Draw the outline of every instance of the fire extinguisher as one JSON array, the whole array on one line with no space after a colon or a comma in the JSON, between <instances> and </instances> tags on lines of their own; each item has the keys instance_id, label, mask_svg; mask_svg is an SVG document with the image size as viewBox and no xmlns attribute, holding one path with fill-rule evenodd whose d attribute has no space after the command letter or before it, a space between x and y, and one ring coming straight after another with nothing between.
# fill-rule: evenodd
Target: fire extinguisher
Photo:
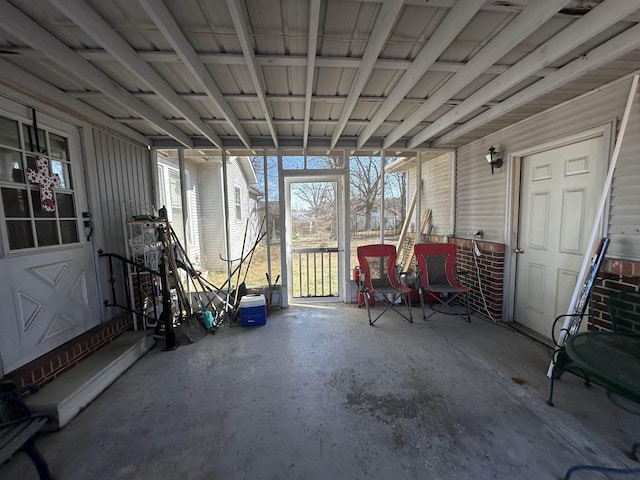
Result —
<instances>
[{"instance_id":1,"label":"fire extinguisher","mask_svg":"<svg viewBox=\"0 0 640 480\"><path fill-rule=\"evenodd\" d=\"M361 282L360 281L360 275L361 271L359 266L356 266L353 270L353 281L357 283Z\"/></svg>"}]
</instances>

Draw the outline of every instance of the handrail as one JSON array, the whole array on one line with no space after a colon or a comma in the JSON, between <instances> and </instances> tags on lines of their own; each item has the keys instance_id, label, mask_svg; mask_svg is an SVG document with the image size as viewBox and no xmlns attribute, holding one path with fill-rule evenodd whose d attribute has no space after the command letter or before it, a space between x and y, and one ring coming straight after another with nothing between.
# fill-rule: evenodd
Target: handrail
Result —
<instances>
[{"instance_id":1,"label":"handrail","mask_svg":"<svg viewBox=\"0 0 640 480\"><path fill-rule=\"evenodd\" d=\"M124 290L126 297L124 304L119 303L115 285L117 281L114 272L113 258L122 263L123 277L125 282L130 281L127 266L132 266L135 270L135 275L144 272L161 279L161 273L148 267L141 263L136 262L119 254L111 253L106 253L102 250L98 250L99 257L107 257L109 268L109 282L111 285L111 300L105 299L103 303L107 307L117 307L134 314L150 320L157 321L159 316L157 310L157 301L156 288L151 288L151 296L153 304L153 316L147 314L144 307L147 296L143 297L142 289L137 288L137 302L131 302L129 291L125 286ZM139 305L141 309L132 308L132 305Z\"/></svg>"}]
</instances>

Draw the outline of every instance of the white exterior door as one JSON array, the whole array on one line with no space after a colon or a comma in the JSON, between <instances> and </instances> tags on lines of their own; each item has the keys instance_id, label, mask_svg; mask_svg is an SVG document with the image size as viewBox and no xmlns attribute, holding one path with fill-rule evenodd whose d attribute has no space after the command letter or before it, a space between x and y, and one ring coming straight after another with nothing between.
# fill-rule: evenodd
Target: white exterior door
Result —
<instances>
[{"instance_id":1,"label":"white exterior door","mask_svg":"<svg viewBox=\"0 0 640 480\"><path fill-rule=\"evenodd\" d=\"M29 109L4 101L0 106L0 286L0 304L3 310L0 326L0 344L1 372L10 372L88 330L100 322L94 263L91 244L86 238L90 230L84 228L83 212L87 211L86 195L84 189L79 138L76 128L38 113L38 141L36 142ZM59 185L52 190L52 202L47 206L44 200L47 196L28 176L36 165L36 156L46 159L47 169L42 173L47 175L58 174Z\"/></svg>"},{"instance_id":2,"label":"white exterior door","mask_svg":"<svg viewBox=\"0 0 640 480\"><path fill-rule=\"evenodd\" d=\"M577 279L585 252L586 244L592 229L603 182L606 160L603 137L600 135L594 138L575 142L523 157L522 162L522 185L517 256L516 293L515 297L514 320L545 337L550 339L553 321L557 315L566 313Z\"/></svg>"}]
</instances>

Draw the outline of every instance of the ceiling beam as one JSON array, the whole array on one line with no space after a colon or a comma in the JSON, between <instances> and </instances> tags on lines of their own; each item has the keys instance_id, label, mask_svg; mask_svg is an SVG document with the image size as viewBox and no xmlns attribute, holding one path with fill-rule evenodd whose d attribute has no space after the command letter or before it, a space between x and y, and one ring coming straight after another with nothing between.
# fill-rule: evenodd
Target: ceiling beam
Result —
<instances>
[{"instance_id":1,"label":"ceiling beam","mask_svg":"<svg viewBox=\"0 0 640 480\"><path fill-rule=\"evenodd\" d=\"M246 66L259 99L261 108L275 147L278 148L278 136L272 120L273 116L271 108L266 99L264 87L265 83L262 71L258 67L255 57L255 53L249 32L247 22L241 10L243 6L239 4L239 0L227 0L226 2L233 22L236 33L244 55Z\"/></svg>"},{"instance_id":2,"label":"ceiling beam","mask_svg":"<svg viewBox=\"0 0 640 480\"><path fill-rule=\"evenodd\" d=\"M464 67L449 79L437 90L418 108L407 117L401 126L389 134L384 142L385 148L390 146L415 127L417 123L425 119L433 113L449 99L485 72L487 68L504 56L523 38L527 37L553 16L561 8L570 0L541 0L531 4L504 27L486 46L470 59Z\"/></svg>"},{"instance_id":3,"label":"ceiling beam","mask_svg":"<svg viewBox=\"0 0 640 480\"><path fill-rule=\"evenodd\" d=\"M235 114L204 65L162 0L138 0L142 6L177 53L184 64L199 83L217 109L221 111L230 126L247 148L251 148L249 138L245 130L239 123Z\"/></svg>"},{"instance_id":4,"label":"ceiling beam","mask_svg":"<svg viewBox=\"0 0 640 480\"><path fill-rule=\"evenodd\" d=\"M255 55L257 66L307 67L307 56L284 55ZM206 65L245 65L244 56L240 54L218 53L198 53L199 60ZM339 57L315 56L316 67L341 68L358 68L363 59L356 57ZM148 63L180 63L181 59L177 53L166 51L143 51L137 50L138 55ZM377 58L374 69L389 70L408 70L414 62L410 60ZM74 51L87 60L96 61L114 61L113 57L106 51L102 49L75 49ZM0 53L0 57L12 58L18 55L31 58L43 58L43 53L29 48L5 48ZM432 64L430 70L436 72L450 72L454 73L460 71L466 64L461 62L437 61ZM506 71L511 65L494 64L487 68L485 73L498 75ZM555 72L558 68L548 67L536 72L535 76L545 76ZM525 51L530 54L532 49Z\"/></svg>"},{"instance_id":5,"label":"ceiling beam","mask_svg":"<svg viewBox=\"0 0 640 480\"><path fill-rule=\"evenodd\" d=\"M158 73L139 57L133 48L90 6L82 0L48 0L66 15L81 29L103 47L123 65L152 89L172 107L190 120L193 126L210 141L221 149L222 142L219 136L199 118L198 113L182 99L178 95Z\"/></svg>"},{"instance_id":6,"label":"ceiling beam","mask_svg":"<svg viewBox=\"0 0 640 480\"><path fill-rule=\"evenodd\" d=\"M330 148L334 148L338 141L356 104L357 100L365 86L375 65L375 62L379 55L394 25L403 6L403 2L396 0L385 0L381 7L363 55L361 63L356 73L355 78L351 85L347 99L341 111L337 127L334 131L331 139Z\"/></svg>"},{"instance_id":7,"label":"ceiling beam","mask_svg":"<svg viewBox=\"0 0 640 480\"><path fill-rule=\"evenodd\" d=\"M482 10L493 11L519 13L529 4L536 0L516 0L514 1L488 1ZM422 7L426 6L435 7L451 7L456 0L404 0L405 4L409 5ZM558 12L557 16L562 17L579 17L584 14L580 12L572 12L569 8L567 12L563 11ZM625 20L633 22L640 22L640 12L628 15ZM597 2L590 2L582 0L576 0L575 3L578 7L583 6L587 8ZM383 0L343 0L348 1L361 3L365 2L370 3L379 3Z\"/></svg>"},{"instance_id":8,"label":"ceiling beam","mask_svg":"<svg viewBox=\"0 0 640 480\"><path fill-rule=\"evenodd\" d=\"M319 23L320 10L321 0L312 0L309 10L307 57L305 95L304 119L303 138L303 148L306 149L309 130L309 123L311 115L311 110L313 90L313 85L315 70L315 65Z\"/></svg>"},{"instance_id":9,"label":"ceiling beam","mask_svg":"<svg viewBox=\"0 0 640 480\"><path fill-rule=\"evenodd\" d=\"M456 37L473 17L484 3L484 0L459 1L452 7L425 44L408 69L394 87L383 104L376 112L369 124L360 135L357 142L357 148L362 147L387 117L391 114L401 101L426 73L441 54Z\"/></svg>"},{"instance_id":10,"label":"ceiling beam","mask_svg":"<svg viewBox=\"0 0 640 480\"><path fill-rule=\"evenodd\" d=\"M580 57L558 70L555 74L540 80L462 125L439 138L435 143L436 146L448 144L463 135L519 107L540 96L550 92L559 87L582 76L593 69L598 68L610 62L615 58L630 52L640 47L640 25L636 25L617 36Z\"/></svg>"},{"instance_id":11,"label":"ceiling beam","mask_svg":"<svg viewBox=\"0 0 640 480\"><path fill-rule=\"evenodd\" d=\"M128 110L141 116L153 124L158 128L185 146L191 148L193 142L183 131L165 121L158 112L136 98L89 62L81 57L59 40L15 7L11 5L5 0L0 0L0 24L4 30L12 34L32 47L45 53L46 57L61 66L78 79L92 85L110 98L116 101Z\"/></svg>"},{"instance_id":12,"label":"ceiling beam","mask_svg":"<svg viewBox=\"0 0 640 480\"><path fill-rule=\"evenodd\" d=\"M587 14L580 18L514 65L509 70L478 90L459 105L442 116L430 126L412 138L408 143L409 148L413 148L418 145L433 138L456 121L472 113L483 104L508 90L527 78L531 73L552 62L564 55L639 8L637 0L606 0Z\"/></svg>"},{"instance_id":13,"label":"ceiling beam","mask_svg":"<svg viewBox=\"0 0 640 480\"><path fill-rule=\"evenodd\" d=\"M61 111L69 113L73 116L79 118L88 123L109 129L147 146L151 145L150 140L138 132L79 100L71 96L24 70L3 59L0 59L1 82L16 90L21 91Z\"/></svg>"},{"instance_id":14,"label":"ceiling beam","mask_svg":"<svg viewBox=\"0 0 640 480\"><path fill-rule=\"evenodd\" d=\"M265 97L271 103L305 103L305 95L270 94ZM312 103L337 103L342 104L346 101L347 95L316 95L312 97ZM257 102L259 100L256 94L226 94L225 99L230 102ZM98 91L87 91L67 90L66 93L80 99L99 98L105 95ZM179 92L178 94L183 98L192 101L204 102L209 100L207 94L203 93ZM361 103L368 103L381 104L385 101L385 97L375 96L363 96L361 95L357 101ZM404 97L400 103L410 105L421 104L426 100L421 97ZM147 98L156 96L155 92L149 91L140 92L138 91L129 93L138 98ZM445 105L458 105L463 101L459 99L450 99L445 102ZM490 101L485 104L485 106L495 106L500 102Z\"/></svg>"},{"instance_id":15,"label":"ceiling beam","mask_svg":"<svg viewBox=\"0 0 640 480\"><path fill-rule=\"evenodd\" d=\"M299 126L303 121L303 119L297 118L287 118L285 119L274 119L275 125ZM315 126L333 126L337 125L338 119L317 119L311 123ZM141 117L124 116L126 117L114 117L113 120L125 123L133 123L142 121ZM239 122L244 125L263 125L265 120L261 119L246 118L248 119L239 119ZM227 120L212 118L202 118L205 123L213 125L224 125ZM369 120L363 119L349 119L348 125L359 126L363 126L367 124ZM166 119L168 122L176 124L188 123L188 119L172 117ZM383 125L393 127L399 125L402 121L385 120ZM427 126L431 123L426 122L420 125Z\"/></svg>"}]
</instances>

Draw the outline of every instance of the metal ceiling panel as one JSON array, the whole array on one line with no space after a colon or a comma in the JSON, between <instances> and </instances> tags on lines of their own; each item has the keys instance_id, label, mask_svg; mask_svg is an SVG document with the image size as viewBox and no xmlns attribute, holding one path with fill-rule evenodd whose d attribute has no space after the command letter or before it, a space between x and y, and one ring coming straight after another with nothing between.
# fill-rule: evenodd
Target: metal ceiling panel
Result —
<instances>
[{"instance_id":1,"label":"metal ceiling panel","mask_svg":"<svg viewBox=\"0 0 640 480\"><path fill-rule=\"evenodd\" d=\"M9 56L7 60L29 73L41 79L46 81L57 88L65 91L74 90L82 90L90 87L82 78L74 74L73 71L62 70L53 62L45 59L39 60L34 60L17 56Z\"/></svg>"},{"instance_id":2,"label":"metal ceiling panel","mask_svg":"<svg viewBox=\"0 0 640 480\"><path fill-rule=\"evenodd\" d=\"M200 0L162 1L177 30L166 27L136 0L86 1L113 31L160 77L147 79L140 64L123 65L114 55L119 48L110 40L101 45L72 20L85 21L91 12L64 11L60 0L15 0L0 3L0 57L19 67L29 79L32 75L156 141L175 142L165 134L171 124L203 144L207 127L225 141L241 145L244 130L247 144L272 146L280 137L285 144L329 146L335 133L342 130L337 146L353 146L360 135L368 137L361 144L378 148L382 144L404 145L460 104L458 111L438 124L439 131L422 145L433 142L471 120L451 145L469 141L640 70L640 6L628 0L572 1L566 11L556 14L522 39L514 35L511 49L493 65L482 65L478 72L452 88L452 77L482 50L496 48L490 43L530 2L486 2L424 74L413 63L451 12L456 0L432 2L406 0L396 18L388 18L392 30L384 40L374 28L383 10L381 0L320 0L319 13L311 14L310 3L297 0L239 0L240 23L246 22L246 33L237 31L226 0ZM500 84L493 80L580 19L594 7L605 13L619 11L623 21L601 25L558 59L551 50L547 58L526 58L528 76ZM562 68L577 59L588 67L580 78L568 75ZM510 110L497 117L481 113L501 101L508 101ZM362 58L371 40L383 43L377 59ZM317 26L315 52L308 52L310 23ZM539 83L546 86L537 98L529 93ZM357 85L361 72L368 74L364 85ZM602 50L615 38L617 49ZM363 133L373 118L375 130ZM347 102L356 85L358 95ZM309 77L309 61L315 62ZM133 108L136 99L144 103ZM304 137L308 121L308 138Z\"/></svg>"},{"instance_id":3,"label":"metal ceiling panel","mask_svg":"<svg viewBox=\"0 0 640 480\"><path fill-rule=\"evenodd\" d=\"M361 57L365 49L380 9L380 5L372 2L345 2L341 0L327 0L325 16L321 21L322 28L319 34L318 43L319 50L323 56L354 57Z\"/></svg>"},{"instance_id":4,"label":"metal ceiling panel","mask_svg":"<svg viewBox=\"0 0 640 480\"><path fill-rule=\"evenodd\" d=\"M52 34L57 38L72 48L100 48L100 46L87 35L70 20L56 7L47 0L34 0L23 2L14 2L15 5L25 14L36 22L43 28Z\"/></svg>"}]
</instances>

